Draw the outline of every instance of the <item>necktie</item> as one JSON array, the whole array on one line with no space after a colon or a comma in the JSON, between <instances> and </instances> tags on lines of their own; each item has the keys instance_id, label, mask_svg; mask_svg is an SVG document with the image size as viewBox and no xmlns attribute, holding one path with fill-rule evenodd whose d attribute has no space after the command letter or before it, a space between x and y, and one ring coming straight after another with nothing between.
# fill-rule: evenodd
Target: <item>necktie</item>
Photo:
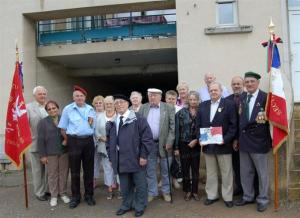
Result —
<instances>
[{"instance_id":1,"label":"necktie","mask_svg":"<svg viewBox=\"0 0 300 218\"><path fill-rule=\"evenodd\" d=\"M247 117L248 122L250 119L251 113L250 115L249 105L250 101L253 96L252 94L248 94L247 97L247 99L245 107L245 113Z\"/></svg>"},{"instance_id":2,"label":"necktie","mask_svg":"<svg viewBox=\"0 0 300 218\"><path fill-rule=\"evenodd\" d=\"M240 96L241 95L237 94L235 95L234 96L234 101L237 107L239 106L240 100L239 102Z\"/></svg>"},{"instance_id":3,"label":"necktie","mask_svg":"<svg viewBox=\"0 0 300 218\"><path fill-rule=\"evenodd\" d=\"M123 125L123 116L120 116L119 120L120 119L119 121L118 134L120 130L122 125Z\"/></svg>"}]
</instances>

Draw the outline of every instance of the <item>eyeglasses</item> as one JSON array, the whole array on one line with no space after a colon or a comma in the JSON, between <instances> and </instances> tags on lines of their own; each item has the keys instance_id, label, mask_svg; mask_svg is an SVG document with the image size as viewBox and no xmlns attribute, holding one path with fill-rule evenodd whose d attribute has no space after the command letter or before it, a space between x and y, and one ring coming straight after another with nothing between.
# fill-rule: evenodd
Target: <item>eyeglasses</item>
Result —
<instances>
[{"instance_id":1,"label":"eyeglasses","mask_svg":"<svg viewBox=\"0 0 300 218\"><path fill-rule=\"evenodd\" d=\"M122 100L116 100L114 103L115 105L122 104L126 103L128 101Z\"/></svg>"},{"instance_id":2,"label":"eyeglasses","mask_svg":"<svg viewBox=\"0 0 300 218\"><path fill-rule=\"evenodd\" d=\"M58 108L55 107L51 107L53 108L47 108L47 111L56 110Z\"/></svg>"}]
</instances>

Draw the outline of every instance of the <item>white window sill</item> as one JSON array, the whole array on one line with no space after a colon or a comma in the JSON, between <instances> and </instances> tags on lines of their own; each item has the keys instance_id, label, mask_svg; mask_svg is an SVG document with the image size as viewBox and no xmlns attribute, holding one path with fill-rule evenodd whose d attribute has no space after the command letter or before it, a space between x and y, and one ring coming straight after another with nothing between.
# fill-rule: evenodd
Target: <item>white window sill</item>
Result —
<instances>
[{"instance_id":1,"label":"white window sill","mask_svg":"<svg viewBox=\"0 0 300 218\"><path fill-rule=\"evenodd\" d=\"M249 33L253 31L253 26L251 25L241 25L237 26L225 26L209 27L205 28L204 32L205 32L206 35L222 34L226 34L243 33Z\"/></svg>"}]
</instances>

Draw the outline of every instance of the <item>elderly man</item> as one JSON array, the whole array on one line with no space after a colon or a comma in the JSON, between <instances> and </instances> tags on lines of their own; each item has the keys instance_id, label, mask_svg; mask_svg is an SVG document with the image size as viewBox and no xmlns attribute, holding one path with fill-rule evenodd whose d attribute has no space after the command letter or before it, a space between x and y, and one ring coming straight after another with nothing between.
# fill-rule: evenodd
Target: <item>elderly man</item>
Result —
<instances>
[{"instance_id":1,"label":"elderly man","mask_svg":"<svg viewBox=\"0 0 300 218\"><path fill-rule=\"evenodd\" d=\"M216 77L211 73L206 73L204 76L204 81L206 85L207 86L204 86L199 89L199 93L201 102L205 101L210 100L209 87L210 84L216 81ZM226 87L222 85L222 97L225 98L229 95L229 92L228 92Z\"/></svg>"},{"instance_id":2,"label":"elderly man","mask_svg":"<svg viewBox=\"0 0 300 218\"><path fill-rule=\"evenodd\" d=\"M233 147L232 160L234 173L235 185L234 196L239 195L243 193L242 188L240 177L240 168L239 153L238 134L237 134L236 138L233 143ZM243 78L239 76L234 76L236 77L233 77L231 82L231 86L233 93L226 98L230 100L231 100L235 103L236 109L237 112L239 107L240 102L240 98L244 91L244 82Z\"/></svg>"},{"instance_id":3,"label":"elderly man","mask_svg":"<svg viewBox=\"0 0 300 218\"><path fill-rule=\"evenodd\" d=\"M223 141L219 144L205 144L202 138L200 136L199 143L203 148L206 164L207 181L205 189L207 194L207 198L204 203L206 205L210 205L219 200L218 187L218 168L220 169L222 180L222 196L226 207L231 208L233 205L233 183L232 160L232 142L236 136L237 128L237 115L235 106L233 102L227 99L222 98L222 86L218 83L214 82L210 84L209 89L211 100L202 102L197 115L197 125L199 128L220 127L222 128L222 135Z\"/></svg>"},{"instance_id":4,"label":"elderly man","mask_svg":"<svg viewBox=\"0 0 300 218\"><path fill-rule=\"evenodd\" d=\"M161 101L162 95L162 91L153 87L148 90L148 98L149 102L142 105L139 111L147 120L150 126L155 144L153 151L149 154L147 169L148 193L148 202L151 202L158 194L158 187L156 170L157 162L159 158L161 177L162 185L161 190L165 201L170 202L171 200L170 191L170 187L168 171L168 151L171 155L173 145L175 138L175 110L174 106L168 104Z\"/></svg>"},{"instance_id":5,"label":"elderly man","mask_svg":"<svg viewBox=\"0 0 300 218\"><path fill-rule=\"evenodd\" d=\"M45 109L46 100L47 94L47 90L42 86L38 86L33 89L33 95L35 100L27 105L26 107L31 130L32 140L32 144L30 148L30 156L32 172L33 180L34 192L37 199L41 201L46 201L48 196L45 194L48 188L47 177L45 167L40 160L40 156L38 152L38 146L37 142L38 136L37 126L40 120L48 116L48 115Z\"/></svg>"},{"instance_id":6,"label":"elderly man","mask_svg":"<svg viewBox=\"0 0 300 218\"><path fill-rule=\"evenodd\" d=\"M84 198L87 204L91 206L95 205L95 201L93 197L93 183L94 161L94 151L95 149L93 137L94 130L95 112L92 106L85 103L87 92L82 88L78 86L74 86L73 97L74 102L66 106L63 110L61 118L58 126L61 130L63 136L67 143L69 151L69 163L71 171L71 184L72 198L69 204L70 209L76 208L80 202L81 198L80 189L80 176L81 162L82 162L84 185L85 189Z\"/></svg>"},{"instance_id":7,"label":"elderly man","mask_svg":"<svg viewBox=\"0 0 300 218\"><path fill-rule=\"evenodd\" d=\"M176 91L174 90L168 90L165 94L165 99L166 103L171 104L169 105L174 105L175 109L175 115L182 107L177 105L176 102L177 104L177 99L178 95Z\"/></svg>"},{"instance_id":8,"label":"elderly man","mask_svg":"<svg viewBox=\"0 0 300 218\"><path fill-rule=\"evenodd\" d=\"M147 159L149 154L154 146L151 131L146 119L138 113L128 109L129 103L129 99L123 95L114 95L114 102L117 114L116 118L114 120L107 123L107 139L108 155L113 167L115 174L119 174L120 183L123 200L122 201L122 205L116 213L116 215L122 215L134 208L136 217L142 216L147 205L147 190L146 171Z\"/></svg>"},{"instance_id":9,"label":"elderly man","mask_svg":"<svg viewBox=\"0 0 300 218\"><path fill-rule=\"evenodd\" d=\"M130 100L131 104L132 104L130 108L132 110L135 112L138 112L140 108L140 107L142 104L142 96L140 92L134 91L132 93L131 91Z\"/></svg>"},{"instance_id":10,"label":"elderly man","mask_svg":"<svg viewBox=\"0 0 300 218\"><path fill-rule=\"evenodd\" d=\"M269 127L269 123L266 121L265 112L264 110L267 98L267 94L259 89L259 80L261 76L254 72L247 72L244 77L245 85L247 93L244 93L241 97L241 101L239 109L239 127L240 159L240 165L241 181L243 189L243 197L234 204L237 206L242 206L250 203L254 203L255 193L253 185L253 182L255 174L255 170L257 171L259 180L259 194L256 198L257 206L257 211L262 212L266 210L269 202L269 198L268 194L269 186L268 161L268 153L272 144Z\"/></svg>"}]
</instances>

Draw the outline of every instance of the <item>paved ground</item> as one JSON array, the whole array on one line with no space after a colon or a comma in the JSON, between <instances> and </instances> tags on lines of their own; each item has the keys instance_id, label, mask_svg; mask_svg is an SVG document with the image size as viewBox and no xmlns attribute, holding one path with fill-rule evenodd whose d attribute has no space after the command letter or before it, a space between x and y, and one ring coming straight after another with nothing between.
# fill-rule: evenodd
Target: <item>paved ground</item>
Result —
<instances>
[{"instance_id":1,"label":"paved ground","mask_svg":"<svg viewBox=\"0 0 300 218\"><path fill-rule=\"evenodd\" d=\"M102 185L98 188L95 191L96 206L92 207L89 206L83 202L75 209L71 210L60 201L57 207L51 209L48 202L41 202L35 199L32 193L32 185L29 183L29 209L25 209L24 202L23 188L22 183L22 174L9 174L1 177L0 198L0 217L7 218L24 217L46 218L50 217L61 218L75 217L86 218L92 218L97 217L102 218L111 217L115 217L115 212L120 204L119 200L114 199L110 201L106 200L105 195L105 187ZM210 206L204 206L202 203L205 197L203 191L203 183L201 186L201 193L202 201L198 202L192 201L186 203L183 199L183 195L181 191L176 191L174 195L174 204L165 203L162 199L158 199L150 203L145 213L144 217L149 217L153 218L162 217L186 217L190 218L203 217L215 218L220 217L228 217L232 218L239 217L245 218L262 217L268 217L272 218L277 217L282 217L293 218L300 217L300 205L297 205L290 209L282 208L279 211L275 212L272 205L270 205L268 210L263 213L256 212L256 204L240 207L226 208L222 200ZM122 217L133 217L133 212L130 212Z\"/></svg>"}]
</instances>

